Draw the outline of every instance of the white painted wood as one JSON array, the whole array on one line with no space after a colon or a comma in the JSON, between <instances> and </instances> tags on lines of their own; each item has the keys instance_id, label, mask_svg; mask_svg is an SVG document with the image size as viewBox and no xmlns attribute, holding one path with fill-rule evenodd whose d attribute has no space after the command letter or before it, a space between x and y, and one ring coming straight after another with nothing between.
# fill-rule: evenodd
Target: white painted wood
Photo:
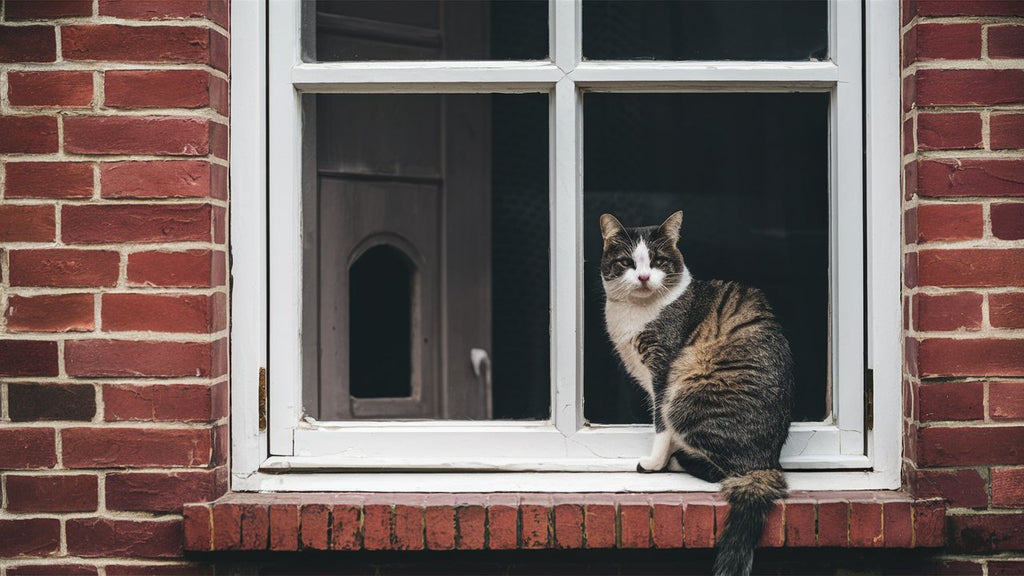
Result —
<instances>
[{"instance_id":1,"label":"white painted wood","mask_svg":"<svg viewBox=\"0 0 1024 576\"><path fill-rule=\"evenodd\" d=\"M317 491L361 492L421 492L442 491L448 493L473 492L542 492L546 493L605 492L715 492L719 485L705 482L685 474L664 473L660 474L640 474L635 472L554 473L540 473L423 473L273 474L259 473L239 482L240 490L279 492L284 491L304 492ZM878 481L879 475L871 472L847 471L829 471L825 472L787 472L786 477L790 490L797 491L862 490L874 490L883 488Z\"/></svg>"},{"instance_id":2,"label":"white painted wood","mask_svg":"<svg viewBox=\"0 0 1024 576\"><path fill-rule=\"evenodd\" d=\"M231 202L230 218L231 278L231 426L232 448L231 461L233 477L243 477L256 471L266 455L266 434L259 431L258 379L260 367L267 366L267 271L265 266L267 247L265 194L267 171L265 118L267 109L265 91L267 81L265 73L265 7L262 2L232 2L231 19L237 32L231 39L232 62L231 89L231 151L230 166Z\"/></svg>"},{"instance_id":3,"label":"white painted wood","mask_svg":"<svg viewBox=\"0 0 1024 576\"><path fill-rule=\"evenodd\" d=\"M301 417L302 276L301 159L301 106L299 94L290 83L291 69L300 61L299 32L301 3L281 0L270 0L268 16L271 27L268 49L269 141L270 157L269 186L269 249L270 253L269 288L269 329L274 344L271 348L268 368L270 453L278 455L287 455L293 452L292 431Z\"/></svg>"},{"instance_id":4,"label":"white painted wood","mask_svg":"<svg viewBox=\"0 0 1024 576\"><path fill-rule=\"evenodd\" d=\"M869 432L868 446L874 469L881 477L886 488L898 488L901 482L902 426L902 386L901 217L901 173L899 39L899 4L894 2L867 2L864 7L868 41L865 46L866 72L865 108L866 120L866 150L868 290L868 363L874 373L874 430Z\"/></svg>"},{"instance_id":5,"label":"white painted wood","mask_svg":"<svg viewBox=\"0 0 1024 576\"><path fill-rule=\"evenodd\" d=\"M551 254L551 300L553 304L551 318L552 414L555 426L565 435L573 434L583 425L581 365L582 361L582 331L580 327L582 315L581 275L582 247L579 236L582 195L582 173L580 169L579 118L580 98L573 83L566 77L556 85L552 109L553 119L552 157L550 162L552 190L550 237L552 241Z\"/></svg>"},{"instance_id":6,"label":"white painted wood","mask_svg":"<svg viewBox=\"0 0 1024 576\"><path fill-rule=\"evenodd\" d=\"M270 288L272 452L287 457L296 438L295 458L272 456L265 468L349 468L461 466L477 469L618 469L645 453L652 433L650 427L585 427L582 412L581 290L582 130L579 89L610 91L832 91L832 157L833 229L834 349L836 425L794 424L783 458L785 465L803 468L875 467L875 471L789 473L792 489L834 489L891 488L899 486L900 414L898 130L897 7L883 3L867 3L869 76L868 119L868 182L871 358L876 382L876 433L871 436L870 461L863 453L863 416L861 406L863 319L861 160L860 4L852 0L838 0L830 12L833 62L580 62L580 3L554 0L551 11L552 62L414 62L304 64L298 62L298 11L292 3L270 0L270 227ZM385 423L355 427L339 423L300 423L300 297L299 92L553 92L551 121L552 243L552 421L540 423ZM686 476L625 473L575 474L265 474L255 471L259 452L244 444L252 439L235 434L236 471L255 472L249 479L236 473L235 489L278 490L540 490L695 490L714 487ZM242 18L234 22L237 37L263 37ZM239 238L232 236L236 266L261 267L259 257L238 261ZM235 108L234 124L246 122L245 105ZM237 77L241 50L234 50Z\"/></svg>"},{"instance_id":7,"label":"white painted wood","mask_svg":"<svg viewBox=\"0 0 1024 576\"><path fill-rule=\"evenodd\" d=\"M863 184L861 160L863 152L862 131L863 114L862 97L862 72L860 39L861 21L860 2L841 0L833 5L832 37L834 44L833 59L839 66L839 77L832 92L831 109L831 165L832 181L831 210L832 244L830 265L832 296L832 354L833 386L832 395L837 424L840 430L840 453L844 455L864 454L863 386L864 382L864 300L863 245L864 223Z\"/></svg>"}]
</instances>

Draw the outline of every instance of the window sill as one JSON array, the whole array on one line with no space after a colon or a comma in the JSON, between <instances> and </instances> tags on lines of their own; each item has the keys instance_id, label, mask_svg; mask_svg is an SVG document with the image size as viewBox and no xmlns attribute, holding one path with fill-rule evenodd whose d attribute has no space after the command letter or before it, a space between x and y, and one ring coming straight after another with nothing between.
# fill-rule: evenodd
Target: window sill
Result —
<instances>
[{"instance_id":1,"label":"window sill","mask_svg":"<svg viewBox=\"0 0 1024 576\"><path fill-rule=\"evenodd\" d=\"M729 506L714 493L588 494L471 494L247 493L235 492L209 503L190 504L185 507L184 541L186 551L199 552L238 550L296 551L301 550L478 550L642 548L712 548ZM944 545L945 505L942 500L916 500L900 491L866 492L794 492L769 515L760 547L932 548Z\"/></svg>"}]
</instances>

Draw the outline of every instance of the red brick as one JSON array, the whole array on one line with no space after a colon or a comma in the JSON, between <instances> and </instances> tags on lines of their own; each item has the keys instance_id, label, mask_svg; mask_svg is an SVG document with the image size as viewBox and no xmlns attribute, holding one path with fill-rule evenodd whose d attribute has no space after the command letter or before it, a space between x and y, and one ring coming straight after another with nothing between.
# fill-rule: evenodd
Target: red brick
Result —
<instances>
[{"instance_id":1,"label":"red brick","mask_svg":"<svg viewBox=\"0 0 1024 576\"><path fill-rule=\"evenodd\" d=\"M903 122L901 130L902 146L902 151L904 155L912 154L916 151L915 141L914 118L908 118Z\"/></svg>"},{"instance_id":2,"label":"red brick","mask_svg":"<svg viewBox=\"0 0 1024 576\"><path fill-rule=\"evenodd\" d=\"M168 295L128 294L103 294L102 311L102 320L103 330L108 332L129 331L143 331L177 333L207 333L223 329L226 318L214 316L214 299L223 300L223 295L210 296L200 295Z\"/></svg>"},{"instance_id":3,"label":"red brick","mask_svg":"<svg viewBox=\"0 0 1024 576\"><path fill-rule=\"evenodd\" d=\"M79 564L54 564L49 562L45 565L33 564L9 567L6 573L9 576L93 576L98 574L98 568L94 566ZM107 570L108 575L115 576L110 570L108 565Z\"/></svg>"},{"instance_id":4,"label":"red brick","mask_svg":"<svg viewBox=\"0 0 1024 576\"><path fill-rule=\"evenodd\" d=\"M212 343L194 342L165 342L98 340L77 340L67 342L65 346L66 369L69 375L77 377L208 377L217 374Z\"/></svg>"},{"instance_id":5,"label":"red brick","mask_svg":"<svg viewBox=\"0 0 1024 576\"><path fill-rule=\"evenodd\" d=\"M918 436L919 450L918 466L936 466L964 466L1001 464L1006 465L1024 464L1024 427L1015 426L1003 427L971 427L967 428L937 427L920 429Z\"/></svg>"},{"instance_id":6,"label":"red brick","mask_svg":"<svg viewBox=\"0 0 1024 576\"><path fill-rule=\"evenodd\" d=\"M1024 249L968 249L964 250L927 250L918 252L919 266L919 281L921 285L945 287L1006 286L1024 286Z\"/></svg>"},{"instance_id":7,"label":"red brick","mask_svg":"<svg viewBox=\"0 0 1024 576\"><path fill-rule=\"evenodd\" d=\"M299 506L292 504L272 504L269 508L269 534L268 549L274 551L298 551L298 539L300 531L299 516ZM339 525L335 524L334 536L337 542ZM335 523L338 519L337 508L335 507Z\"/></svg>"},{"instance_id":8,"label":"red brick","mask_svg":"<svg viewBox=\"0 0 1024 576\"><path fill-rule=\"evenodd\" d=\"M989 310L990 322L993 327L1000 328L1024 328L1024 293L995 293L989 295Z\"/></svg>"},{"instance_id":9,"label":"red brick","mask_svg":"<svg viewBox=\"0 0 1024 576\"><path fill-rule=\"evenodd\" d=\"M910 503L905 501L895 501L893 502L885 502L883 506L883 518L884 522L883 533L884 547L889 548L909 548L913 546L913 520Z\"/></svg>"},{"instance_id":10,"label":"red brick","mask_svg":"<svg viewBox=\"0 0 1024 576\"><path fill-rule=\"evenodd\" d=\"M923 384L918 387L919 417L922 422L950 420L980 420L984 418L984 384L980 382L939 382Z\"/></svg>"},{"instance_id":11,"label":"red brick","mask_svg":"<svg viewBox=\"0 0 1024 576\"><path fill-rule=\"evenodd\" d=\"M715 509L713 503L688 503L685 508L683 514L685 546L689 548L710 548L714 546L715 540Z\"/></svg>"},{"instance_id":12,"label":"red brick","mask_svg":"<svg viewBox=\"0 0 1024 576\"><path fill-rule=\"evenodd\" d=\"M785 501L779 501L772 509L766 518L762 534L758 544L761 547L784 547L786 534L785 525L785 519L787 508Z\"/></svg>"},{"instance_id":13,"label":"red brick","mask_svg":"<svg viewBox=\"0 0 1024 576\"><path fill-rule=\"evenodd\" d=\"M105 412L104 417L106 421L177 421L192 422L211 421L226 416L226 407L217 402L217 397L226 393L224 382L213 386L205 385L176 385L168 384L146 385L105 385L103 391Z\"/></svg>"},{"instance_id":14,"label":"red brick","mask_svg":"<svg viewBox=\"0 0 1024 576\"><path fill-rule=\"evenodd\" d=\"M211 453L211 431L207 429L157 429L135 428L70 428L62 431L63 466L71 468L144 467L201 467L209 464Z\"/></svg>"},{"instance_id":15,"label":"red brick","mask_svg":"<svg viewBox=\"0 0 1024 576\"><path fill-rule=\"evenodd\" d=\"M585 539L584 544L586 548L613 548L617 545L616 522L616 509L613 501L593 500L585 503L584 510L584 529Z\"/></svg>"},{"instance_id":16,"label":"red brick","mask_svg":"<svg viewBox=\"0 0 1024 576\"><path fill-rule=\"evenodd\" d=\"M228 200L228 172L227 167L215 164L211 166L211 186L210 195L214 198Z\"/></svg>"},{"instance_id":17,"label":"red brick","mask_svg":"<svg viewBox=\"0 0 1024 576\"><path fill-rule=\"evenodd\" d=\"M957 15L970 16L1024 16L1024 8L1018 0L920 0L918 6L917 13L922 16L953 16Z\"/></svg>"},{"instance_id":18,"label":"red brick","mask_svg":"<svg viewBox=\"0 0 1024 576\"><path fill-rule=\"evenodd\" d=\"M647 504L624 503L619 506L620 522L620 548L636 548L645 549L652 547L651 530L651 506Z\"/></svg>"},{"instance_id":19,"label":"red brick","mask_svg":"<svg viewBox=\"0 0 1024 576\"><path fill-rule=\"evenodd\" d=\"M130 26L106 24L102 25L74 25L62 27L62 52L65 60L111 61L116 62L163 62L204 64L209 62L211 31L205 28L188 26Z\"/></svg>"},{"instance_id":20,"label":"red brick","mask_svg":"<svg viewBox=\"0 0 1024 576\"><path fill-rule=\"evenodd\" d=\"M209 81L209 94L210 106L221 115L225 116L229 116L229 98L230 94L228 82L218 77L210 76Z\"/></svg>"},{"instance_id":21,"label":"red brick","mask_svg":"<svg viewBox=\"0 0 1024 576\"><path fill-rule=\"evenodd\" d=\"M554 547L561 549L578 549L583 548L583 508L581 504L575 503L560 503L556 502L554 509Z\"/></svg>"},{"instance_id":22,"label":"red brick","mask_svg":"<svg viewBox=\"0 0 1024 576\"><path fill-rule=\"evenodd\" d=\"M1024 573L1024 563L1020 560L988 560L986 563L988 570L987 572L988 576L1019 576ZM983 574L979 570L978 575Z\"/></svg>"},{"instance_id":23,"label":"red brick","mask_svg":"<svg viewBox=\"0 0 1024 576\"><path fill-rule=\"evenodd\" d=\"M53 62L56 58L56 43L54 26L0 26L0 62L10 63L17 62Z\"/></svg>"},{"instance_id":24,"label":"red brick","mask_svg":"<svg viewBox=\"0 0 1024 576\"><path fill-rule=\"evenodd\" d=\"M390 504L378 503L372 503L363 507L363 547L368 550L388 550L392 548L392 537L391 528L393 508Z\"/></svg>"},{"instance_id":25,"label":"red brick","mask_svg":"<svg viewBox=\"0 0 1024 576\"><path fill-rule=\"evenodd\" d=\"M8 72L8 95L11 106L32 106L87 107L92 104L93 92L93 73L85 71L13 72Z\"/></svg>"},{"instance_id":26,"label":"red brick","mask_svg":"<svg viewBox=\"0 0 1024 576\"><path fill-rule=\"evenodd\" d=\"M10 383L8 387L9 414L11 421L19 422L57 420L67 420L90 421L96 413L95 390L92 385L68 384L22 384Z\"/></svg>"},{"instance_id":27,"label":"red brick","mask_svg":"<svg viewBox=\"0 0 1024 576\"><path fill-rule=\"evenodd\" d=\"M460 550L483 550L486 545L486 510L483 506L475 505L457 505L456 510L456 548Z\"/></svg>"},{"instance_id":28,"label":"red brick","mask_svg":"<svg viewBox=\"0 0 1024 576\"><path fill-rule=\"evenodd\" d=\"M209 37L210 41L209 60L210 66L222 72L229 73L230 48L230 43L227 37L211 29Z\"/></svg>"},{"instance_id":29,"label":"red brick","mask_svg":"<svg viewBox=\"0 0 1024 576\"><path fill-rule=\"evenodd\" d=\"M54 207L42 205L0 205L0 242L53 242L56 234L56 227Z\"/></svg>"},{"instance_id":30,"label":"red brick","mask_svg":"<svg viewBox=\"0 0 1024 576\"><path fill-rule=\"evenodd\" d=\"M202 18L208 15L208 0L176 0L172 3L165 0L99 0L99 15L125 19L144 20L178 19L191 18Z\"/></svg>"},{"instance_id":31,"label":"red brick","mask_svg":"<svg viewBox=\"0 0 1024 576\"><path fill-rule=\"evenodd\" d=\"M232 550L238 549L241 544L241 534L242 506L235 504L222 504L214 506L212 513L212 549L217 551Z\"/></svg>"},{"instance_id":32,"label":"red brick","mask_svg":"<svg viewBox=\"0 0 1024 576\"><path fill-rule=\"evenodd\" d=\"M60 546L60 521L56 519L32 518L34 519L0 519L0 557L35 556L49 556L57 553Z\"/></svg>"},{"instance_id":33,"label":"red brick","mask_svg":"<svg viewBox=\"0 0 1024 576\"><path fill-rule=\"evenodd\" d=\"M219 206L214 206L212 210L213 228L213 243L222 245L227 242L227 212L226 208Z\"/></svg>"},{"instance_id":34,"label":"red brick","mask_svg":"<svg viewBox=\"0 0 1024 576\"><path fill-rule=\"evenodd\" d=\"M209 0L208 11L208 19L225 29L230 31L230 4L229 0ZM120 0L126 2L129 0Z\"/></svg>"},{"instance_id":35,"label":"red brick","mask_svg":"<svg viewBox=\"0 0 1024 576\"><path fill-rule=\"evenodd\" d=\"M420 506L414 506L399 504L394 507L394 550L424 550L424 508Z\"/></svg>"},{"instance_id":36,"label":"red brick","mask_svg":"<svg viewBox=\"0 0 1024 576\"><path fill-rule=\"evenodd\" d=\"M913 503L915 546L920 547L940 547L946 545L945 529L946 525L945 508L941 501L918 500Z\"/></svg>"},{"instance_id":37,"label":"red brick","mask_svg":"<svg viewBox=\"0 0 1024 576\"><path fill-rule=\"evenodd\" d=\"M88 116L65 117L64 124L65 150L72 153L89 154L158 154L182 156L205 156L210 150L210 124L208 120L197 118L158 117Z\"/></svg>"},{"instance_id":38,"label":"red brick","mask_svg":"<svg viewBox=\"0 0 1024 576\"><path fill-rule=\"evenodd\" d=\"M510 497L506 503L505 498L499 496L496 503L491 502L492 498L488 498L487 519L488 549L493 550L505 550L516 549L518 545L518 506Z\"/></svg>"},{"instance_id":39,"label":"red brick","mask_svg":"<svg viewBox=\"0 0 1024 576\"><path fill-rule=\"evenodd\" d=\"M77 17L86 17L92 15L92 0L6 0L5 13L6 20L42 20Z\"/></svg>"},{"instance_id":40,"label":"red brick","mask_svg":"<svg viewBox=\"0 0 1024 576\"><path fill-rule=\"evenodd\" d=\"M225 284L225 253L220 251L193 250L178 252L139 252L128 255L127 280L132 285L178 287L203 287L220 286Z\"/></svg>"},{"instance_id":41,"label":"red brick","mask_svg":"<svg viewBox=\"0 0 1024 576\"><path fill-rule=\"evenodd\" d=\"M303 549L327 550L329 546L330 508L323 504L306 504L301 507L300 514L300 541Z\"/></svg>"},{"instance_id":42,"label":"red brick","mask_svg":"<svg viewBox=\"0 0 1024 576\"><path fill-rule=\"evenodd\" d=\"M1024 513L1002 514L950 515L948 519L950 538L948 549L951 553L984 554L1007 551L1019 551L1024 549Z\"/></svg>"},{"instance_id":43,"label":"red brick","mask_svg":"<svg viewBox=\"0 0 1024 576\"><path fill-rule=\"evenodd\" d=\"M990 58L1024 58L1024 25L1002 25L988 27L988 54Z\"/></svg>"},{"instance_id":44,"label":"red brick","mask_svg":"<svg viewBox=\"0 0 1024 576\"><path fill-rule=\"evenodd\" d=\"M850 524L849 537L851 546L860 548L883 547L882 504L875 502L855 502L850 503Z\"/></svg>"},{"instance_id":45,"label":"red brick","mask_svg":"<svg viewBox=\"0 0 1024 576\"><path fill-rule=\"evenodd\" d=\"M991 472L992 476L992 506L998 508L1024 508L1024 468L993 468Z\"/></svg>"},{"instance_id":46,"label":"red brick","mask_svg":"<svg viewBox=\"0 0 1024 576\"><path fill-rule=\"evenodd\" d=\"M652 507L652 539L654 548L664 548L668 549L681 548L684 542L683 533L683 507L682 502L661 502L656 497Z\"/></svg>"},{"instance_id":47,"label":"red brick","mask_svg":"<svg viewBox=\"0 0 1024 576\"><path fill-rule=\"evenodd\" d=\"M11 295L8 300L8 307L5 313L7 331L12 332L79 332L94 330L94 297L90 294L67 294L63 295L25 296Z\"/></svg>"},{"instance_id":48,"label":"red brick","mask_svg":"<svg viewBox=\"0 0 1024 576\"><path fill-rule=\"evenodd\" d=\"M958 149L968 149L981 148L983 144L981 131L982 125L980 115L976 113L931 113L927 114L919 114L917 119L918 125L917 141L919 150Z\"/></svg>"},{"instance_id":49,"label":"red brick","mask_svg":"<svg viewBox=\"0 0 1024 576\"><path fill-rule=\"evenodd\" d=\"M111 162L101 164L101 189L103 198L186 198L191 197L202 198L211 195L211 168L209 162L192 160L176 161Z\"/></svg>"},{"instance_id":50,"label":"red brick","mask_svg":"<svg viewBox=\"0 0 1024 576\"><path fill-rule=\"evenodd\" d=\"M980 69L968 70L924 69L916 72L916 102L918 106L984 106L1006 104L1014 104L1024 102L1024 70L1012 69Z\"/></svg>"},{"instance_id":51,"label":"red brick","mask_svg":"<svg viewBox=\"0 0 1024 576\"><path fill-rule=\"evenodd\" d=\"M213 509L209 503L192 503L183 508L183 525L184 547L186 551L194 551L205 552L215 550L213 533L214 525Z\"/></svg>"},{"instance_id":52,"label":"red brick","mask_svg":"<svg viewBox=\"0 0 1024 576\"><path fill-rule=\"evenodd\" d=\"M111 70L104 73L105 91L104 104L109 107L120 108L197 108L210 105L210 74L202 70Z\"/></svg>"},{"instance_id":53,"label":"red brick","mask_svg":"<svg viewBox=\"0 0 1024 576\"><path fill-rule=\"evenodd\" d=\"M901 87L902 108L905 113L910 111L916 107L916 94L917 84L915 75L909 75L903 79Z\"/></svg>"},{"instance_id":54,"label":"red brick","mask_svg":"<svg viewBox=\"0 0 1024 576\"><path fill-rule=\"evenodd\" d=\"M242 511L240 550L266 550L268 546L269 522L269 514L267 505L253 504L245 504Z\"/></svg>"},{"instance_id":55,"label":"red brick","mask_svg":"<svg viewBox=\"0 0 1024 576\"><path fill-rule=\"evenodd\" d=\"M31 154L54 153L58 151L58 141L57 120L56 116L0 116L0 154ZM0 46L3 46L2 33L0 31Z\"/></svg>"},{"instance_id":56,"label":"red brick","mask_svg":"<svg viewBox=\"0 0 1024 576\"><path fill-rule=\"evenodd\" d=\"M978 59L981 55L981 24L977 23L956 24L922 23L916 26L916 61L924 61L938 59Z\"/></svg>"},{"instance_id":57,"label":"red brick","mask_svg":"<svg viewBox=\"0 0 1024 576\"><path fill-rule=\"evenodd\" d=\"M443 501L444 497L434 496L435 500L428 501L425 513L425 548L432 550L451 550L455 548L456 535L454 498L450 498L450 501Z\"/></svg>"},{"instance_id":58,"label":"red brick","mask_svg":"<svg viewBox=\"0 0 1024 576\"><path fill-rule=\"evenodd\" d=\"M58 357L57 343L53 341L0 340L0 377L15 377L58 376Z\"/></svg>"},{"instance_id":59,"label":"red brick","mask_svg":"<svg viewBox=\"0 0 1024 576\"><path fill-rule=\"evenodd\" d=\"M814 502L789 500L786 504L785 542L787 547L814 547L816 542L816 508Z\"/></svg>"},{"instance_id":60,"label":"red brick","mask_svg":"<svg viewBox=\"0 0 1024 576\"><path fill-rule=\"evenodd\" d=\"M1017 149L1024 148L1024 114L993 114L990 119L990 146L993 150L1012 149Z\"/></svg>"},{"instance_id":61,"label":"red brick","mask_svg":"<svg viewBox=\"0 0 1024 576\"><path fill-rule=\"evenodd\" d=\"M995 237L1004 240L1017 240L1024 239L1024 203L993 204L991 207L991 216L992 232Z\"/></svg>"},{"instance_id":62,"label":"red brick","mask_svg":"<svg viewBox=\"0 0 1024 576\"><path fill-rule=\"evenodd\" d=\"M85 557L104 557L109 556L155 558L172 558L180 556L182 549L181 522L176 520L159 521L116 520L93 518L76 518L67 520L66 526L68 554Z\"/></svg>"},{"instance_id":63,"label":"red brick","mask_svg":"<svg viewBox=\"0 0 1024 576\"><path fill-rule=\"evenodd\" d=\"M26 469L51 468L56 465L56 454L55 433L53 429L45 428L12 428L8 427L0 429L0 469Z\"/></svg>"},{"instance_id":64,"label":"red brick","mask_svg":"<svg viewBox=\"0 0 1024 576\"><path fill-rule=\"evenodd\" d=\"M1024 160L951 159L922 161L919 170L918 195L928 197L1009 197L1024 196Z\"/></svg>"},{"instance_id":65,"label":"red brick","mask_svg":"<svg viewBox=\"0 0 1024 576\"><path fill-rule=\"evenodd\" d=\"M210 124L210 154L222 159L228 160L229 148L229 135L227 125L214 122Z\"/></svg>"},{"instance_id":66,"label":"red brick","mask_svg":"<svg viewBox=\"0 0 1024 576\"><path fill-rule=\"evenodd\" d=\"M849 517L849 504L845 502L823 501L818 504L817 547L848 547Z\"/></svg>"},{"instance_id":67,"label":"red brick","mask_svg":"<svg viewBox=\"0 0 1024 576\"><path fill-rule=\"evenodd\" d=\"M552 508L550 503L529 503L523 502L519 509L521 530L520 547L524 549L545 549L551 547L551 524Z\"/></svg>"},{"instance_id":68,"label":"red brick","mask_svg":"<svg viewBox=\"0 0 1024 576\"><path fill-rule=\"evenodd\" d=\"M212 501L227 491L227 471L222 468L210 471L182 471L151 473L109 473L106 478L106 504L108 509L116 510L154 512L181 513L184 505L189 502Z\"/></svg>"},{"instance_id":69,"label":"red brick","mask_svg":"<svg viewBox=\"0 0 1024 576\"><path fill-rule=\"evenodd\" d=\"M90 198L93 192L93 164L86 162L8 162L6 168L5 198Z\"/></svg>"},{"instance_id":70,"label":"red brick","mask_svg":"<svg viewBox=\"0 0 1024 576\"><path fill-rule=\"evenodd\" d=\"M903 279L905 287L912 288L917 287L919 282L919 273L918 252L913 252L905 255L904 262Z\"/></svg>"},{"instance_id":71,"label":"red brick","mask_svg":"<svg viewBox=\"0 0 1024 576\"><path fill-rule=\"evenodd\" d=\"M970 331L976 331L981 328L983 295L975 293L964 293L933 295L918 293L913 298L915 329L923 331L952 331L963 329Z\"/></svg>"},{"instance_id":72,"label":"red brick","mask_svg":"<svg viewBox=\"0 0 1024 576\"><path fill-rule=\"evenodd\" d=\"M922 377L993 376L1024 376L1024 363L1020 362L1024 355L1024 340L996 339L975 339L965 340L943 339L928 339L921 342L919 353L919 368Z\"/></svg>"},{"instance_id":73,"label":"red brick","mask_svg":"<svg viewBox=\"0 0 1024 576\"><path fill-rule=\"evenodd\" d=\"M951 506L963 508L985 508L988 504L988 487L986 479L975 469L956 469L952 470L917 470L916 475L916 496L922 498L942 498L948 501Z\"/></svg>"},{"instance_id":74,"label":"red brick","mask_svg":"<svg viewBox=\"0 0 1024 576\"><path fill-rule=\"evenodd\" d=\"M98 478L94 475L28 476L8 475L6 477L7 511L17 513L50 512L60 513L65 512L91 512L97 510L98 500Z\"/></svg>"},{"instance_id":75,"label":"red brick","mask_svg":"<svg viewBox=\"0 0 1024 576\"><path fill-rule=\"evenodd\" d=\"M1015 382L991 382L989 386L989 408L991 417L996 420L1006 420L1019 419L1024 420L1024 384Z\"/></svg>"},{"instance_id":76,"label":"red brick","mask_svg":"<svg viewBox=\"0 0 1024 576\"><path fill-rule=\"evenodd\" d=\"M10 252L10 267L9 278L11 286L78 287L112 286L118 282L120 255L114 251L66 249L39 249L37 250L14 250Z\"/></svg>"}]
</instances>

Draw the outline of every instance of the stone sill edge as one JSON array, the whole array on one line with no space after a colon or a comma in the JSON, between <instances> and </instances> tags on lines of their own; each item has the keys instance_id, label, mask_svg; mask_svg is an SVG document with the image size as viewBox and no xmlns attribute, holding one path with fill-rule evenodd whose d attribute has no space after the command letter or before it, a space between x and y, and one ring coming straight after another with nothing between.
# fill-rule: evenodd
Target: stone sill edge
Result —
<instances>
[{"instance_id":1,"label":"stone sill edge","mask_svg":"<svg viewBox=\"0 0 1024 576\"><path fill-rule=\"evenodd\" d=\"M450 550L712 548L730 508L716 493L616 493L556 494L519 493L427 494L397 493L254 493L232 492L212 502L184 506L184 550L191 552L336 550ZM918 500L901 491L795 492L776 506L767 519L760 547L933 548L945 545L945 502L938 499Z\"/></svg>"}]
</instances>

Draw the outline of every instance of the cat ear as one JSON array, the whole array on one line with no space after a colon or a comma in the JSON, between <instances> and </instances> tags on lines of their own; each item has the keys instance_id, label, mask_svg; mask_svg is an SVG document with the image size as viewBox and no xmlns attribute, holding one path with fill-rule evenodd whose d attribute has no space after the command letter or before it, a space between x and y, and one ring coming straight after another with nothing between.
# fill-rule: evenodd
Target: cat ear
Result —
<instances>
[{"instance_id":1,"label":"cat ear","mask_svg":"<svg viewBox=\"0 0 1024 576\"><path fill-rule=\"evenodd\" d=\"M659 233L671 239L673 243L678 242L683 215L683 211L677 211L668 217L659 227Z\"/></svg>"},{"instance_id":2,"label":"cat ear","mask_svg":"<svg viewBox=\"0 0 1024 576\"><path fill-rule=\"evenodd\" d=\"M623 226L613 215L605 213L600 217L600 221L602 236L606 243L610 239L623 229Z\"/></svg>"}]
</instances>

